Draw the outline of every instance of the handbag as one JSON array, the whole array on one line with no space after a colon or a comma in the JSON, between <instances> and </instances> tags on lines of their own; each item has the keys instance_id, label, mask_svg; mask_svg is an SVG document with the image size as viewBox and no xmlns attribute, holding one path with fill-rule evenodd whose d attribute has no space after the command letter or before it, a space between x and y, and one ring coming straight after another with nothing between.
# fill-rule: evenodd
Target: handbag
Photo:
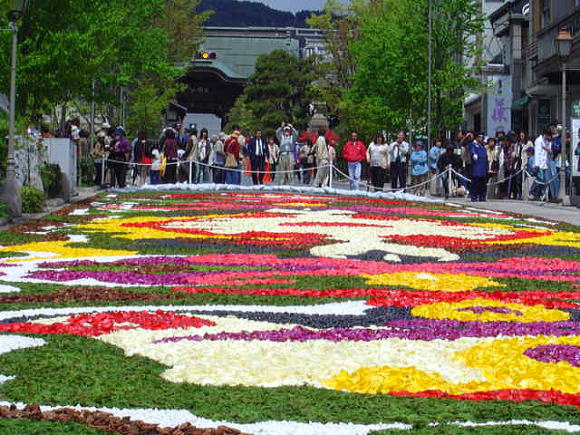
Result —
<instances>
[{"instance_id":1,"label":"handbag","mask_svg":"<svg viewBox=\"0 0 580 435\"><path fill-rule=\"evenodd\" d=\"M227 168L235 168L238 166L237 163L235 156L233 153L226 153L226 157L225 166Z\"/></svg>"},{"instance_id":2,"label":"handbag","mask_svg":"<svg viewBox=\"0 0 580 435\"><path fill-rule=\"evenodd\" d=\"M167 163L167 159L164 153L163 155L160 170L161 177L162 176L164 176L166 171Z\"/></svg>"}]
</instances>

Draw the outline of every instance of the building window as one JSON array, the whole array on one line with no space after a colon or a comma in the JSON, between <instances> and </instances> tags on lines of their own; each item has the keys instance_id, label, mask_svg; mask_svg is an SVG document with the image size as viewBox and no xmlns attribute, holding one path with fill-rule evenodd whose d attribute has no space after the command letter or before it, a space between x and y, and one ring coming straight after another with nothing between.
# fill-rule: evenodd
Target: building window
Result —
<instances>
[{"instance_id":1,"label":"building window","mask_svg":"<svg viewBox=\"0 0 580 435\"><path fill-rule=\"evenodd\" d=\"M551 22L551 0L542 0L540 1L541 7L540 9L541 13L541 19L542 27L547 27Z\"/></svg>"}]
</instances>

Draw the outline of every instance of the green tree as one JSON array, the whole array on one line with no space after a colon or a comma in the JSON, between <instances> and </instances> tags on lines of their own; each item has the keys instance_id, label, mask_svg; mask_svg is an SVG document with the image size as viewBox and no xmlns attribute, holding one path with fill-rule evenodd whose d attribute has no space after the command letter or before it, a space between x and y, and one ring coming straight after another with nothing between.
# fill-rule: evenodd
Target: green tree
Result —
<instances>
[{"instance_id":1,"label":"green tree","mask_svg":"<svg viewBox=\"0 0 580 435\"><path fill-rule=\"evenodd\" d=\"M428 21L428 0L373 0L369 2L355 1L350 5L348 17L330 22L335 29L338 21L347 19L357 25L357 30L346 43L335 40L340 37L340 32L329 33L332 44L327 44L332 55L336 50L333 45L348 49L351 59L352 71L349 77L340 81L340 116L345 128L357 130L367 136L377 131L406 129L426 133L427 105ZM434 6L433 35L433 59L434 65L433 88L433 132L441 133L448 129L455 129L461 122L463 100L466 92L478 84L472 79L470 67L464 60L476 56L476 35L482 31L483 21L473 0L433 0ZM310 20L311 25L319 24L324 18L316 17ZM342 64L341 58L334 58L332 64ZM345 66L337 65L336 71Z\"/></svg>"},{"instance_id":2,"label":"green tree","mask_svg":"<svg viewBox=\"0 0 580 435\"><path fill-rule=\"evenodd\" d=\"M163 85L180 74L177 63L187 61L195 51L200 38L200 24L208 14L195 15L198 0L90 0L80 2L76 0L30 0L26 14L20 22L19 95L19 112L39 115L53 110L55 106L65 106L74 100L94 101L98 103L117 103L118 87L137 89L137 83L159 83ZM3 55L0 59L0 74L6 77L8 73L8 57ZM3 31L0 35L0 46L8 53L9 34ZM9 0L0 0L0 11L8 9ZM6 91L7 83L3 80L0 84L0 91ZM6 20L2 14L0 27L6 27ZM91 90L93 81L97 83L96 91Z\"/></svg>"},{"instance_id":3,"label":"green tree","mask_svg":"<svg viewBox=\"0 0 580 435\"><path fill-rule=\"evenodd\" d=\"M352 87L352 80L355 69L355 60L350 45L357 36L361 9L365 7L364 3L359 0L353 2L348 6L336 0L327 0L321 14L312 14L306 21L309 27L321 30L323 35L327 51L332 59L331 62L320 61L315 63L315 67L321 78L315 85L322 99L327 105L329 109L328 116L339 116L339 107L344 92Z\"/></svg>"},{"instance_id":4,"label":"green tree","mask_svg":"<svg viewBox=\"0 0 580 435\"><path fill-rule=\"evenodd\" d=\"M276 50L270 54L260 56L257 60L255 73L249 78L249 83L244 90L243 99L239 101L235 108L235 112L230 112L228 119L235 124L250 123L254 120L259 120L259 127L270 133L280 126L281 121L291 122L298 128L305 128L309 120L307 112L307 106L314 96L312 84L316 77L312 62L300 59L282 50ZM248 119L235 117L245 112L249 115Z\"/></svg>"},{"instance_id":5,"label":"green tree","mask_svg":"<svg viewBox=\"0 0 580 435\"><path fill-rule=\"evenodd\" d=\"M255 118L246 101L245 95L241 94L236 100L234 105L227 115L228 122L225 127L225 131L231 131L235 125L244 130L250 131L250 132L254 131L258 128L262 128L259 120Z\"/></svg>"},{"instance_id":6,"label":"green tree","mask_svg":"<svg viewBox=\"0 0 580 435\"><path fill-rule=\"evenodd\" d=\"M136 134L140 131L146 131L150 137L156 137L160 130L161 126L161 113L167 106L169 101L182 89L182 85L173 80L166 80L165 83L149 78L144 78L137 81L137 84L130 94L129 103L131 110L128 117L126 126L129 132Z\"/></svg>"}]
</instances>

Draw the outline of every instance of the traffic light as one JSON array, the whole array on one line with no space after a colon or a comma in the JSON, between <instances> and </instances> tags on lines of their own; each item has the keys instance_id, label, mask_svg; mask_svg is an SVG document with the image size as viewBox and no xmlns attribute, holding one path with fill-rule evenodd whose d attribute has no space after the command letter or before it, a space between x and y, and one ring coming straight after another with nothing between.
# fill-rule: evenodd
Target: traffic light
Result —
<instances>
[{"instance_id":1,"label":"traffic light","mask_svg":"<svg viewBox=\"0 0 580 435\"><path fill-rule=\"evenodd\" d=\"M203 52L199 52L197 57L198 59L207 60L214 60L218 57L217 56L215 52L201 51Z\"/></svg>"}]
</instances>

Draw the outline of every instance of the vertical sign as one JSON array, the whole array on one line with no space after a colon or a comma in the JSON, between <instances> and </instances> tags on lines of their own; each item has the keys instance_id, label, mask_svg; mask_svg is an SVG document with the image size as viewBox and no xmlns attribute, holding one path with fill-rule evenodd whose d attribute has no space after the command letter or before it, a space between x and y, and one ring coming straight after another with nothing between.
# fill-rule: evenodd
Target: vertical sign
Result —
<instances>
[{"instance_id":1,"label":"vertical sign","mask_svg":"<svg viewBox=\"0 0 580 435\"><path fill-rule=\"evenodd\" d=\"M511 128L511 108L512 100L511 77L503 75L496 75L490 77L488 81L488 89L487 96L488 100L487 107L487 135L494 136L497 131L502 130L507 133Z\"/></svg>"},{"instance_id":2,"label":"vertical sign","mask_svg":"<svg viewBox=\"0 0 580 435\"><path fill-rule=\"evenodd\" d=\"M572 118L571 123L571 143L573 147L574 153L572 161L573 176L580 177L580 123L580 117L576 118Z\"/></svg>"}]
</instances>

